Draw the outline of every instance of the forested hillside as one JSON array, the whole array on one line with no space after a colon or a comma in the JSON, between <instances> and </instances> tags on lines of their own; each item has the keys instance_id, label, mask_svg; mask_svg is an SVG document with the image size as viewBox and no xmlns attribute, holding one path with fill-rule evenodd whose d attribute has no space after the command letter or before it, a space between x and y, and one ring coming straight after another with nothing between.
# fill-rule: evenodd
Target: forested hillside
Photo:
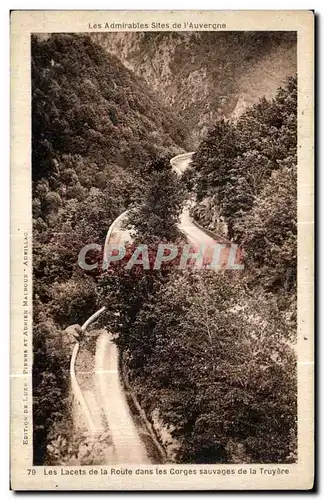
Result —
<instances>
[{"instance_id":1,"label":"forested hillside","mask_svg":"<svg viewBox=\"0 0 324 500\"><path fill-rule=\"evenodd\" d=\"M187 185L195 194L197 203L192 211L193 217L207 229L223 234L240 245L245 255L245 262L252 285L261 287L277 296L283 307L289 307L293 313L296 304L297 254L297 82L295 78L290 78L284 87L280 88L273 100L262 99L242 115L238 121L219 121L211 130L193 157L193 162L185 174Z\"/></svg>"},{"instance_id":2,"label":"forested hillside","mask_svg":"<svg viewBox=\"0 0 324 500\"><path fill-rule=\"evenodd\" d=\"M33 338L34 352L33 380L34 388L34 435L35 463L43 463L46 458L46 445L52 436L57 436L60 421L64 418L65 422L61 429L64 433L69 412L64 412L69 381L68 372L70 349L66 335L62 335L63 329L74 323L82 324L94 311L96 306L96 288L94 278L84 273L78 266L78 253L85 244L102 242L111 223L130 203L138 198L150 176L145 166L161 154L172 155L182 152L185 147L186 128L171 112L162 107L155 95L144 82L140 81L113 56L109 55L86 36L70 35L53 35L46 39L32 36L32 148L34 305L33 310L34 332Z\"/></svg>"},{"instance_id":3,"label":"forested hillside","mask_svg":"<svg viewBox=\"0 0 324 500\"><path fill-rule=\"evenodd\" d=\"M271 98L285 78L296 73L296 34L292 32L246 32L176 32L92 33L92 37L110 52L115 53L124 63L147 81L159 94L166 104L187 122L192 133L191 151L197 146L200 139L204 137L209 127L219 118L239 114L248 106L256 102L262 95Z\"/></svg>"}]
</instances>

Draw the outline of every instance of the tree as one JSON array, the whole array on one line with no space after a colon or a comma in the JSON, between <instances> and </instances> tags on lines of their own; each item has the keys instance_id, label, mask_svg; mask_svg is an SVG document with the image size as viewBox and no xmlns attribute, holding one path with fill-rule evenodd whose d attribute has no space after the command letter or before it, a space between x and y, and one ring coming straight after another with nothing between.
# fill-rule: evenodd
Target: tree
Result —
<instances>
[{"instance_id":1,"label":"tree","mask_svg":"<svg viewBox=\"0 0 324 500\"><path fill-rule=\"evenodd\" d=\"M258 198L252 209L238 224L238 230L242 235L242 245L245 251L245 261L252 274L259 279L260 273L262 273L262 280L264 288L276 293L296 293L297 277L297 170L294 157L283 162L281 169L274 172Z\"/></svg>"},{"instance_id":2,"label":"tree","mask_svg":"<svg viewBox=\"0 0 324 500\"><path fill-rule=\"evenodd\" d=\"M235 159L239 152L235 128L231 122L221 119L210 131L207 137L202 143L198 150L193 157L191 169L195 177L195 185L197 201L201 201L206 196L216 192L220 203L223 199L224 189L227 183L229 170L232 160Z\"/></svg>"},{"instance_id":3,"label":"tree","mask_svg":"<svg viewBox=\"0 0 324 500\"><path fill-rule=\"evenodd\" d=\"M204 463L235 462L240 449L245 462L286 463L294 460L292 452L296 443L296 406L297 402L296 363L294 351L287 343L287 333L279 312L275 313L274 304L260 303L260 295L255 300L248 295L239 280L220 273L186 271L173 274L165 285L148 301L136 319L133 330L136 342L127 346L127 362L132 371L133 383L139 392L139 398L149 414L158 405L165 424L174 426L173 436L178 439L181 445L177 459L181 463Z\"/></svg>"},{"instance_id":4,"label":"tree","mask_svg":"<svg viewBox=\"0 0 324 500\"><path fill-rule=\"evenodd\" d=\"M180 237L177 225L183 202L183 193L176 174L169 168L169 162L165 159L158 158L148 167L152 173L149 181L144 190L141 204L132 210L128 219L130 227L133 227L133 234L138 242L149 244L154 244L162 242L175 242Z\"/></svg>"}]
</instances>

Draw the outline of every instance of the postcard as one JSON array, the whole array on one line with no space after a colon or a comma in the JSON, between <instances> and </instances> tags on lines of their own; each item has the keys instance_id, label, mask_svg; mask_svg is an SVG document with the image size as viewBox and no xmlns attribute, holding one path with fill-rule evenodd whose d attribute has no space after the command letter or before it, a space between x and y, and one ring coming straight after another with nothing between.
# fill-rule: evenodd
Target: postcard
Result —
<instances>
[{"instance_id":1,"label":"postcard","mask_svg":"<svg viewBox=\"0 0 324 500\"><path fill-rule=\"evenodd\" d=\"M145 490L156 491L209 490L312 490L314 481L314 107L314 15L313 11L15 11L11 12L11 488L15 490Z\"/></svg>"}]
</instances>

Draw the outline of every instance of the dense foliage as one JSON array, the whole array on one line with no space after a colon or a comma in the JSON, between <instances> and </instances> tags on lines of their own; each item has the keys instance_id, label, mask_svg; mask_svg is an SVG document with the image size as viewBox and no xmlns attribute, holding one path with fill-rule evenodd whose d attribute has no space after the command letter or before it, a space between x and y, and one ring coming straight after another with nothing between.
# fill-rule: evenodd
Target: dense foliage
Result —
<instances>
[{"instance_id":1,"label":"dense foliage","mask_svg":"<svg viewBox=\"0 0 324 500\"><path fill-rule=\"evenodd\" d=\"M165 424L174 426L173 436L179 440L181 445L176 461L194 463L241 462L253 462L282 463L294 461L296 446L296 397L295 356L287 341L292 332L282 323L281 316L273 303L261 302L247 294L241 282L234 277L209 272L197 273L189 272L181 274L175 273L146 304L138 315L128 341L127 361L132 373L132 380L146 411L150 414L157 408Z\"/></svg>"},{"instance_id":2,"label":"dense foliage","mask_svg":"<svg viewBox=\"0 0 324 500\"><path fill-rule=\"evenodd\" d=\"M164 264L158 270L154 268L159 243L169 243L181 245L182 237L179 233L177 225L183 200L177 176L171 169L168 161L163 158L159 158L148 166L151 175L151 179L143 191L140 204L132 209L128 217L128 223L132 226L133 242L128 245L126 254L123 260L111 263L108 269L100 274L98 290L100 303L107 305L104 322L119 335L119 345L129 346L134 344L133 335L134 324L138 315L151 296L167 282L174 266L174 262ZM138 264L133 266L128 270L126 266L134 253L146 245L148 266ZM145 357L147 353L146 346L139 346L141 352L140 357ZM142 263L146 255L141 251L136 259ZM144 333L150 335L149 330Z\"/></svg>"},{"instance_id":3,"label":"dense foliage","mask_svg":"<svg viewBox=\"0 0 324 500\"><path fill-rule=\"evenodd\" d=\"M266 291L274 293L282 300L295 298L297 266L297 166L297 82L295 78L290 78L285 86L279 89L274 99L270 101L263 99L244 113L237 122L222 120L215 125L194 155L192 164L185 174L188 186L194 190L197 202L192 214L204 227L224 234L243 248L250 279L253 286L260 284Z\"/></svg>"},{"instance_id":4,"label":"dense foliage","mask_svg":"<svg viewBox=\"0 0 324 500\"><path fill-rule=\"evenodd\" d=\"M137 206L134 207L128 219L130 226L135 227L134 236L139 243L143 242L153 244L157 244L163 242L175 242L181 237L177 226L184 199L184 191L176 173L172 171L170 163L166 158L158 158L149 165L149 170L150 179L145 188Z\"/></svg>"}]
</instances>

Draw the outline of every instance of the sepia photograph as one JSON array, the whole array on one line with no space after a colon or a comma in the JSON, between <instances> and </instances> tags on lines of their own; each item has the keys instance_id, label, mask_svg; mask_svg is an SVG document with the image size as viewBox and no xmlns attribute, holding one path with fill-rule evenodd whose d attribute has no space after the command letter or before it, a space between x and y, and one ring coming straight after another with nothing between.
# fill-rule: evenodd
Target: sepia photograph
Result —
<instances>
[{"instance_id":1,"label":"sepia photograph","mask_svg":"<svg viewBox=\"0 0 324 500\"><path fill-rule=\"evenodd\" d=\"M27 403L20 425L22 447L30 451L26 473L33 481L63 481L71 475L82 484L81 476L98 475L123 483L123 476L139 476L138 481L164 481L166 490L168 480L190 480L201 490L223 476L221 489L230 489L231 477L248 474L244 481L251 482L255 474L261 482L292 476L291 467L305 462L305 448L300 448L302 407L312 409L312 395L300 402L300 381L313 367L309 357L300 358L300 349L311 353L312 334L301 308L311 314L311 295L300 301L301 281L309 277L309 257L300 251L300 237L309 228L301 215L302 169L313 168L299 156L300 113L305 103L300 97L300 85L306 89L305 76L300 72L298 29L254 29L230 28L218 12L207 29L201 19L184 18L179 30L160 16L144 19L100 15L95 25L93 16L83 31L31 30L25 42L29 67L30 153L30 228L17 225L22 244L24 281L19 284L24 294L22 332L23 364L21 371ZM307 460L310 471L313 458L310 448Z\"/></svg>"},{"instance_id":2,"label":"sepia photograph","mask_svg":"<svg viewBox=\"0 0 324 500\"><path fill-rule=\"evenodd\" d=\"M292 463L297 459L296 436L297 427L296 326L297 89L296 32L155 33L128 33L31 35L32 107L33 247L33 379L34 465L53 465L141 463ZM200 265L196 254L205 255L211 251L216 265L206 259ZM229 263L232 249L241 262Z\"/></svg>"}]
</instances>

